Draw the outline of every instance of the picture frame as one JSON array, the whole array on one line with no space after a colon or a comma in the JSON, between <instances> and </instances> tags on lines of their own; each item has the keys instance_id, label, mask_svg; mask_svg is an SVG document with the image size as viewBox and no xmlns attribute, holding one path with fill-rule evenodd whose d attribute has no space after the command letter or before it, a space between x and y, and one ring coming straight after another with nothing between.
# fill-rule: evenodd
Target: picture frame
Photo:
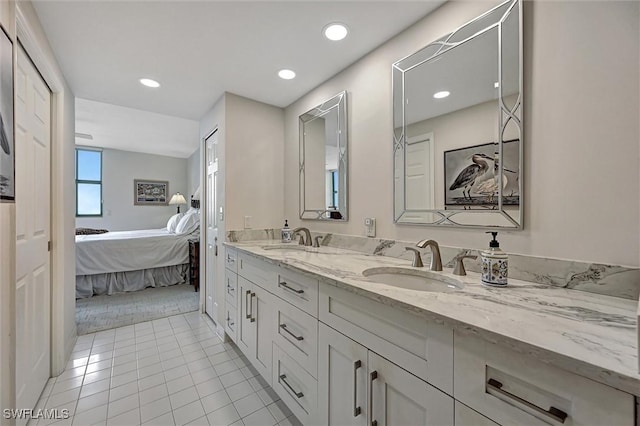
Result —
<instances>
[{"instance_id":1,"label":"picture frame","mask_svg":"<svg viewBox=\"0 0 640 426\"><path fill-rule=\"evenodd\" d=\"M492 142L483 144L476 145L450 150L444 152L444 179L445 209L451 210L462 209L498 209L498 187L495 164L498 151L498 143ZM520 139L513 139L503 142L503 151L502 202L503 206L519 206L520 202L519 186L520 176L519 156L520 150ZM474 155L478 155L474 161Z\"/></svg>"},{"instance_id":2,"label":"picture frame","mask_svg":"<svg viewBox=\"0 0 640 426\"><path fill-rule=\"evenodd\" d=\"M13 42L4 28L0 24L0 202L5 203L15 203L15 140L14 117L15 109L14 105Z\"/></svg>"},{"instance_id":3,"label":"picture frame","mask_svg":"<svg viewBox=\"0 0 640 426\"><path fill-rule=\"evenodd\" d=\"M170 198L169 195L169 181L163 181L143 179L134 179L134 205L145 206L167 206Z\"/></svg>"}]
</instances>

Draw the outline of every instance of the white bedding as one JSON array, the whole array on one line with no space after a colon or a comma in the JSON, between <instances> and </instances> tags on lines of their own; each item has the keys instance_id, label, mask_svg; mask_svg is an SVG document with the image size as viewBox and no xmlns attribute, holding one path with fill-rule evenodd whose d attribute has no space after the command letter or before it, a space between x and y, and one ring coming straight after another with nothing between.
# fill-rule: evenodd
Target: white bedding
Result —
<instances>
[{"instance_id":1,"label":"white bedding","mask_svg":"<svg viewBox=\"0 0 640 426\"><path fill-rule=\"evenodd\" d=\"M109 232L104 234L92 235L76 235L76 275L88 275L117 272L140 270L184 264L189 262L188 251L188 240L195 237L197 233L181 235L170 233L164 228L158 229Z\"/></svg>"}]
</instances>

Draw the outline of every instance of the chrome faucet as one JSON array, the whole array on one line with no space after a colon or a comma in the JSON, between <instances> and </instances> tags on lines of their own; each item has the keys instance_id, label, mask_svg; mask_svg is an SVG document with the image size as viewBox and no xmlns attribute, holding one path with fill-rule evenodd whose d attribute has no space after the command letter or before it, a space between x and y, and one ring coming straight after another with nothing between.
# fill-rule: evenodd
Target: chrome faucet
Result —
<instances>
[{"instance_id":1,"label":"chrome faucet","mask_svg":"<svg viewBox=\"0 0 640 426\"><path fill-rule=\"evenodd\" d=\"M405 250L408 251L412 252L414 256L411 267L424 267L424 265L421 258L421 254L420 251L412 247L405 247Z\"/></svg>"},{"instance_id":2,"label":"chrome faucet","mask_svg":"<svg viewBox=\"0 0 640 426\"><path fill-rule=\"evenodd\" d=\"M435 271L442 271L442 265L441 256L438 243L433 240L425 240L420 241L415 245L420 248L430 247L432 253L431 255L430 270Z\"/></svg>"},{"instance_id":3,"label":"chrome faucet","mask_svg":"<svg viewBox=\"0 0 640 426\"><path fill-rule=\"evenodd\" d=\"M466 272L463 261L466 258L472 259L476 260L478 256L469 254L466 250L464 252L454 257L454 259L456 263L453 273L454 275L465 276Z\"/></svg>"},{"instance_id":4,"label":"chrome faucet","mask_svg":"<svg viewBox=\"0 0 640 426\"><path fill-rule=\"evenodd\" d=\"M299 228L295 228L292 232L292 236L293 236L300 233L300 232L304 232L305 236L300 238L299 243L300 245L311 246L312 246L312 239L311 234L308 228L304 227L297 227Z\"/></svg>"}]
</instances>

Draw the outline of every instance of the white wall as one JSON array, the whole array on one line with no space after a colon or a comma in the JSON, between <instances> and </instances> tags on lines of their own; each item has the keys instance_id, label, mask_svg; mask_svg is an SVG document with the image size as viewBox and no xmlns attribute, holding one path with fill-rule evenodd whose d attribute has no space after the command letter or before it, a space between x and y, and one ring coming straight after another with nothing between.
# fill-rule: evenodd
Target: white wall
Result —
<instances>
[{"instance_id":1,"label":"white wall","mask_svg":"<svg viewBox=\"0 0 640 426\"><path fill-rule=\"evenodd\" d=\"M226 97L226 119L227 133L225 145L225 153L226 172L225 176L227 217L227 230L244 229L244 216L252 216L252 228L280 228L284 223L284 197L291 195L282 193L284 175L283 152L284 139L283 118L283 109L228 93Z\"/></svg>"},{"instance_id":2,"label":"white wall","mask_svg":"<svg viewBox=\"0 0 640 426\"><path fill-rule=\"evenodd\" d=\"M200 156L201 150L199 147L187 160L187 193L185 193L185 198L189 201L191 197L200 185L201 180L200 175Z\"/></svg>"},{"instance_id":3,"label":"white wall","mask_svg":"<svg viewBox=\"0 0 640 426\"><path fill-rule=\"evenodd\" d=\"M525 151L525 230L501 233L501 247L512 253L634 266L640 266L640 236L639 85L640 2L559 2L525 1L524 5ZM487 236L480 231L394 225L392 220L393 190L391 64L487 10L496 2L448 2L418 23L301 98L285 109L285 213L294 226L298 226L298 116L320 102L345 89L349 92L349 221L345 223L303 221L315 231L364 235L364 217L377 217L378 237L408 240L430 237L444 245L482 248L487 246Z\"/></svg>"},{"instance_id":4,"label":"white wall","mask_svg":"<svg viewBox=\"0 0 640 426\"><path fill-rule=\"evenodd\" d=\"M76 226L106 229L113 231L144 229L152 229L165 227L169 218L176 213L176 206L142 206L134 205L134 179L143 179L169 181L169 192L170 196L177 192L183 194L188 202L189 196L187 189L187 159L109 149L103 149L102 154L103 217L84 217L76 218ZM181 212L186 211L190 207L186 204L181 206Z\"/></svg>"},{"instance_id":5,"label":"white wall","mask_svg":"<svg viewBox=\"0 0 640 426\"><path fill-rule=\"evenodd\" d=\"M218 224L218 235L220 250L227 230L244 229L244 215L252 216L253 229L281 227L284 222L283 166L284 118L282 109L229 93L225 93L203 117L200 121L200 135L202 140L214 130L218 128L218 157L219 161L217 194L218 198L218 207L223 207L224 217ZM205 254L206 248L201 243L201 257L206 258L209 266L215 264L215 292L218 299L224 296L224 256L213 257ZM219 326L224 324L224 312L220 308L215 319ZM207 195L203 184L203 198L201 202L205 205ZM206 155L203 147L202 156ZM203 165L207 158L202 158Z\"/></svg>"},{"instance_id":6,"label":"white wall","mask_svg":"<svg viewBox=\"0 0 640 426\"><path fill-rule=\"evenodd\" d=\"M16 239L15 222L15 203L0 203L0 334L0 408L15 407L15 276L15 243ZM11 2L0 2L0 22L7 31L14 44L16 43L15 12L15 4ZM0 425L10 424L8 420L0 419Z\"/></svg>"}]
</instances>

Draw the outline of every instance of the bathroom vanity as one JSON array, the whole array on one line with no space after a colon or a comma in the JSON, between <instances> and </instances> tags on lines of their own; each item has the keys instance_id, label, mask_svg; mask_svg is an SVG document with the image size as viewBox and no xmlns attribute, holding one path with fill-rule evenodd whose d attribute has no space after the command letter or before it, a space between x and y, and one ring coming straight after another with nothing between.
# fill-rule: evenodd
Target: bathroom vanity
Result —
<instances>
[{"instance_id":1,"label":"bathroom vanity","mask_svg":"<svg viewBox=\"0 0 640 426\"><path fill-rule=\"evenodd\" d=\"M636 398L640 393L640 375L637 368L636 301L511 280L508 288L495 289L482 286L477 272L458 278L448 269L431 275L422 268L412 268L409 261L326 246L315 248L269 241L226 243L226 318L225 331L303 424L336 425L493 425L498 424L637 425ZM400 268L428 276L424 283L441 283L428 290L401 288L362 272L374 268L390 272Z\"/></svg>"}]
</instances>

